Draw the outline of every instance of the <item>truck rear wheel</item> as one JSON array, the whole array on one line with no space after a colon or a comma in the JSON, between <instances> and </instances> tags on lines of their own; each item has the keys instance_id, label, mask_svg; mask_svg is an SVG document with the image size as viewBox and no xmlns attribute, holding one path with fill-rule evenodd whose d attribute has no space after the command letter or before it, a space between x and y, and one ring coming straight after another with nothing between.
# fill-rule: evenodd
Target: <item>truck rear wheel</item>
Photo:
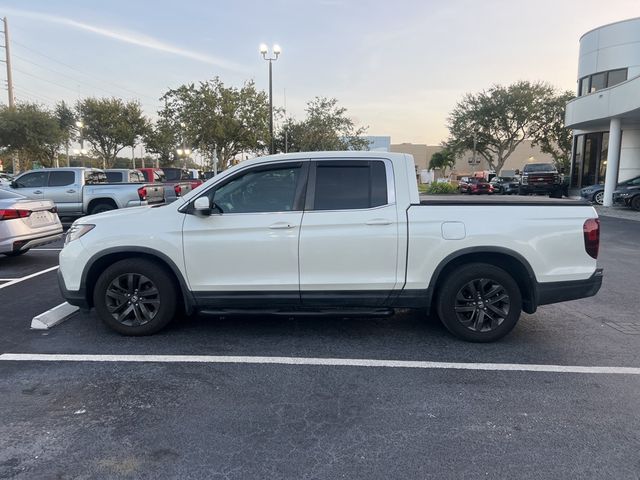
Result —
<instances>
[{"instance_id":1,"label":"truck rear wheel","mask_svg":"<svg viewBox=\"0 0 640 480\"><path fill-rule=\"evenodd\" d=\"M97 214L116 209L116 208L113 204L106 202L99 202L92 206L90 213L92 215Z\"/></svg>"},{"instance_id":2,"label":"truck rear wheel","mask_svg":"<svg viewBox=\"0 0 640 480\"><path fill-rule=\"evenodd\" d=\"M114 330L122 334L135 336L150 335L157 332L166 326L175 316L177 299L175 287L171 277L161 266L144 259L126 259L115 263L107 268L99 277L96 283L93 297L96 310L102 321Z\"/></svg>"},{"instance_id":3,"label":"truck rear wheel","mask_svg":"<svg viewBox=\"0 0 640 480\"><path fill-rule=\"evenodd\" d=\"M504 270L491 264L473 263L460 266L449 273L440 287L436 298L438 315L445 327L457 337L470 342L490 342L502 338L514 328L520 316L522 307L522 297L519 287L511 275Z\"/></svg>"},{"instance_id":4,"label":"truck rear wheel","mask_svg":"<svg viewBox=\"0 0 640 480\"><path fill-rule=\"evenodd\" d=\"M637 196L633 197L629 204L633 209L640 211L640 195L635 195Z\"/></svg>"}]
</instances>

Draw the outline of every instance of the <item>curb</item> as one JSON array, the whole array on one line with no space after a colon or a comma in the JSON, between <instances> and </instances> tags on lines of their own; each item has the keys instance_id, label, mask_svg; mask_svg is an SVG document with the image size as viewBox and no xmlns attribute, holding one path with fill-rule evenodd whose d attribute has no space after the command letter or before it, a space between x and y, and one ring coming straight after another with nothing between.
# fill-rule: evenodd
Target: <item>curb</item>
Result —
<instances>
[{"instance_id":1,"label":"curb","mask_svg":"<svg viewBox=\"0 0 640 480\"><path fill-rule=\"evenodd\" d=\"M42 330L46 330L62 322L78 311L80 307L73 306L65 302L34 317L31 323L31 329Z\"/></svg>"}]
</instances>

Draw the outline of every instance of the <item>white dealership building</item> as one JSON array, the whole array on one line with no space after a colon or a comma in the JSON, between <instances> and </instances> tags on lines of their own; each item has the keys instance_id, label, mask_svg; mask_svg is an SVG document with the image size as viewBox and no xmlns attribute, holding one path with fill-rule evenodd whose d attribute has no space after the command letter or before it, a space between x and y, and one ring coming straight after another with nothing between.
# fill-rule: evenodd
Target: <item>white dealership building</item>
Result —
<instances>
[{"instance_id":1,"label":"white dealership building","mask_svg":"<svg viewBox=\"0 0 640 480\"><path fill-rule=\"evenodd\" d=\"M574 135L571 175L572 187L582 187L603 182L605 186L605 205L611 205L613 192L618 182L640 175L640 17L602 26L585 33L580 40L577 97L567 104L565 122L566 126L573 129Z\"/></svg>"}]
</instances>

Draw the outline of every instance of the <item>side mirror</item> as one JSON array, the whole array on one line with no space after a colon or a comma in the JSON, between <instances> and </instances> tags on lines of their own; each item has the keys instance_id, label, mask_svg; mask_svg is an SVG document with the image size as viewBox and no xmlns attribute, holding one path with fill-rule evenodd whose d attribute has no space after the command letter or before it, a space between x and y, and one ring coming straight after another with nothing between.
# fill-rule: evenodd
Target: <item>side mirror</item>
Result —
<instances>
[{"instance_id":1,"label":"side mirror","mask_svg":"<svg viewBox=\"0 0 640 480\"><path fill-rule=\"evenodd\" d=\"M14 188L18 188L18 186L16 182L14 181L16 180L12 180L10 183L10 187L16 189Z\"/></svg>"},{"instance_id":2,"label":"side mirror","mask_svg":"<svg viewBox=\"0 0 640 480\"><path fill-rule=\"evenodd\" d=\"M196 199L193 204L193 208L194 212L198 215L205 216L210 216L212 211L210 199L206 196L201 196Z\"/></svg>"}]
</instances>

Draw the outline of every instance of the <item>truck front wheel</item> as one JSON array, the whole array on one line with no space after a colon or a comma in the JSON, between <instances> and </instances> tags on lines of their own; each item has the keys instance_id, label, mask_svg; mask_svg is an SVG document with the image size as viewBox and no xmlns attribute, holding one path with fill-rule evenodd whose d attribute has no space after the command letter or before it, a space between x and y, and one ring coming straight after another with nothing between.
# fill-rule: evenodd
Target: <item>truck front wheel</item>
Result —
<instances>
[{"instance_id":1,"label":"truck front wheel","mask_svg":"<svg viewBox=\"0 0 640 480\"><path fill-rule=\"evenodd\" d=\"M522 307L522 297L519 287L511 275L504 270L491 264L473 263L457 267L447 275L439 289L436 299L439 318L447 329L456 336L464 340L474 342L490 342L502 338L514 328L520 316Z\"/></svg>"},{"instance_id":2,"label":"truck front wheel","mask_svg":"<svg viewBox=\"0 0 640 480\"><path fill-rule=\"evenodd\" d=\"M102 321L114 330L122 334L136 336L149 335L157 332L166 326L174 317L176 310L176 289L170 275L160 266L150 261L143 259L126 259L115 263L107 268L99 277L95 285L93 297L96 310Z\"/></svg>"}]
</instances>

